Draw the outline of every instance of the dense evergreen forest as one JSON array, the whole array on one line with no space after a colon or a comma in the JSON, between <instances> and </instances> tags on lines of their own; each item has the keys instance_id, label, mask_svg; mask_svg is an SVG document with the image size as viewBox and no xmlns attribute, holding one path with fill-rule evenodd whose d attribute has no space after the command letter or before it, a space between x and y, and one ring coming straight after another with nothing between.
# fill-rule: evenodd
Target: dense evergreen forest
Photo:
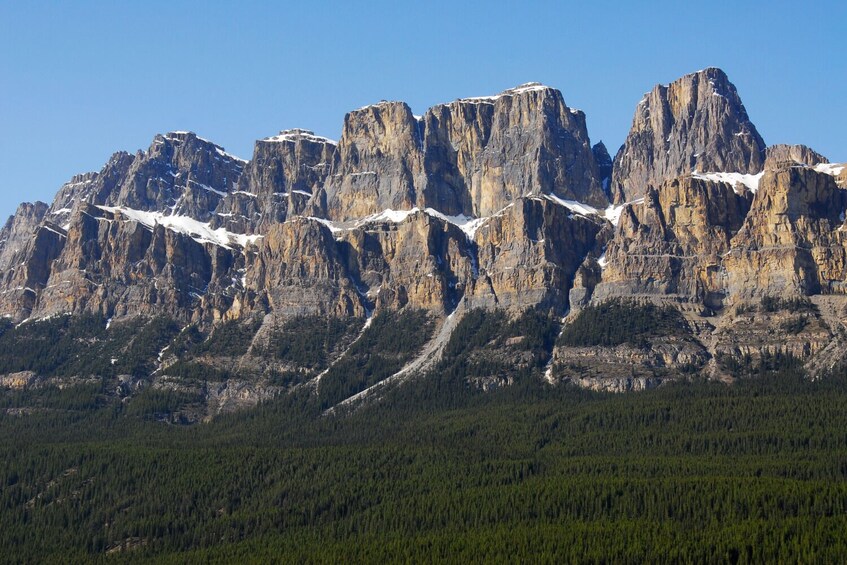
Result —
<instances>
[{"instance_id":1,"label":"dense evergreen forest","mask_svg":"<svg viewBox=\"0 0 847 565\"><path fill-rule=\"evenodd\" d=\"M29 390L0 390L0 561L37 563L98 562L394 562L398 561L639 562L841 562L847 557L847 378L839 373L811 383L796 360L772 358L751 369L747 360L732 360L742 378L731 386L691 378L641 393L616 395L545 384L541 376L560 328L550 317L532 310L513 320L501 312L471 311L457 325L440 361L429 373L398 387L387 387L380 402L365 403L358 410L327 414L328 405L388 376L432 336L433 322L422 311L410 311L376 318L366 329L308 319L312 341L284 326L266 342L267 353L314 370L327 366L327 352L339 341L354 345L330 370L319 388L302 387L252 409L221 416L206 424L184 425L174 415L184 406L203 402L196 392L147 388L129 397L114 393L116 372L149 372L149 358L167 344L181 353L189 379L209 351L234 356L246 351L257 326L225 324L208 336L159 318L135 329L92 318L56 318L43 323L1 328L0 363L7 371L34 367L70 375L79 364L114 355L121 359L97 366L103 378ZM632 343L679 328L680 320L672 311L615 302L585 311L577 321L586 331L558 336L561 343ZM92 345L83 350L75 346L81 338Z\"/></svg>"},{"instance_id":2,"label":"dense evergreen forest","mask_svg":"<svg viewBox=\"0 0 847 565\"><path fill-rule=\"evenodd\" d=\"M613 396L564 387L548 388L535 378L483 394L445 376L435 386L422 380L394 391L391 399L340 417L321 417L319 401L295 397L282 399L202 425L177 427L145 418L145 399L131 403L105 402L97 385L56 390L40 399L41 408L23 416L8 408L32 403L23 392L3 392L0 424L0 544L4 562L55 562L153 560L162 562L267 561L275 556L290 561L504 560L537 561L841 561L847 551L847 380L838 377L807 383L796 374L776 373L730 385L690 382L637 394Z\"/></svg>"}]
</instances>

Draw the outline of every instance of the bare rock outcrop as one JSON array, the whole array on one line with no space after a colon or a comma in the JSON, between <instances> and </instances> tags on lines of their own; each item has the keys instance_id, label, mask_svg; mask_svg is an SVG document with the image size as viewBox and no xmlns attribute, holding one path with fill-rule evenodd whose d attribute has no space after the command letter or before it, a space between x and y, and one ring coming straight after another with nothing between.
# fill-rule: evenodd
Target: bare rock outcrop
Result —
<instances>
[{"instance_id":1,"label":"bare rock outcrop","mask_svg":"<svg viewBox=\"0 0 847 565\"><path fill-rule=\"evenodd\" d=\"M237 233L264 233L271 225L285 221L290 217L301 214L305 211L310 200L323 186L329 174L336 148L334 141L318 136L307 130L295 129L282 131L277 135L256 142L252 158L245 166L235 190L227 193L216 209L212 224Z\"/></svg>"},{"instance_id":2,"label":"bare rock outcrop","mask_svg":"<svg viewBox=\"0 0 847 565\"><path fill-rule=\"evenodd\" d=\"M810 168L787 163L777 169L765 171L751 209L723 261L728 274L727 291L735 300L766 295L803 295L844 292L847 279L847 257L843 237L844 211L847 206L847 191L839 188L832 176Z\"/></svg>"},{"instance_id":3,"label":"bare rock outcrop","mask_svg":"<svg viewBox=\"0 0 847 565\"><path fill-rule=\"evenodd\" d=\"M731 241L744 222L752 197L749 192L738 194L730 184L687 176L666 181L657 189L649 189L642 203L625 206L616 233L606 248L603 260L602 282L594 289L594 299L600 301L614 296L649 295L673 295L688 301L704 303L712 307L720 307L725 287L722 256L729 251Z\"/></svg>"},{"instance_id":4,"label":"bare rock outcrop","mask_svg":"<svg viewBox=\"0 0 847 565\"><path fill-rule=\"evenodd\" d=\"M656 85L638 104L632 126L624 144L615 157L611 190L614 201L619 203L631 201L645 194L649 187L657 188L666 180L696 171L717 172L757 173L763 169L765 155L765 144L749 117L734 86L721 69L709 68L683 77L667 85Z\"/></svg>"},{"instance_id":5,"label":"bare rock outcrop","mask_svg":"<svg viewBox=\"0 0 847 565\"><path fill-rule=\"evenodd\" d=\"M787 161L800 165L812 167L821 164L829 163L828 159L805 145L796 145L778 144L767 147L764 168L769 169L777 168Z\"/></svg>"}]
</instances>

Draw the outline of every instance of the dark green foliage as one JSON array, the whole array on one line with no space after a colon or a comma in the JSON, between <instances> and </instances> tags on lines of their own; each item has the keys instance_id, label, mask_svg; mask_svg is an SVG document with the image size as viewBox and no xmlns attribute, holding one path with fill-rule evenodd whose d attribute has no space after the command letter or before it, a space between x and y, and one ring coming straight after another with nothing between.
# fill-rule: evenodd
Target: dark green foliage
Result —
<instances>
[{"instance_id":1,"label":"dark green foliage","mask_svg":"<svg viewBox=\"0 0 847 565\"><path fill-rule=\"evenodd\" d=\"M176 337L172 341L168 349L168 353L174 355L178 358L183 359L189 357L191 352L200 346L206 338L200 331L197 326L192 324L182 329Z\"/></svg>"},{"instance_id":2,"label":"dark green foliage","mask_svg":"<svg viewBox=\"0 0 847 565\"><path fill-rule=\"evenodd\" d=\"M124 408L107 405L83 413L56 411L21 416L0 414L0 546L6 559L30 562L77 562L107 559L106 552L124 544L128 549L110 559L167 562L426 562L430 561L507 562L843 562L847 551L847 434L847 377L812 383L782 376L742 381L733 387L703 383L684 383L637 394L615 396L565 388L513 387L465 396L461 404L445 410L401 388L378 404L343 418L322 418L307 397L290 397L198 427L171 426L159 422L160 411L188 405L190 398L148 396ZM410 388L426 389L432 384L422 380Z\"/></svg>"},{"instance_id":3,"label":"dark green foliage","mask_svg":"<svg viewBox=\"0 0 847 565\"><path fill-rule=\"evenodd\" d=\"M169 366L163 372L169 376L178 377L186 381L186 384L195 383L195 384L207 381L225 381L234 376L230 371L219 366L193 361L186 361L180 360Z\"/></svg>"},{"instance_id":4,"label":"dark green foliage","mask_svg":"<svg viewBox=\"0 0 847 565\"><path fill-rule=\"evenodd\" d=\"M153 371L158 351L168 343L179 329L172 320L160 316L151 320L139 319L114 324L107 330L106 321L102 316L86 314L77 316L61 316L39 321L27 322L15 328L7 328L0 336L0 374L28 370L44 376L113 376L121 374L128 374L138 377L147 376Z\"/></svg>"},{"instance_id":5,"label":"dark green foliage","mask_svg":"<svg viewBox=\"0 0 847 565\"><path fill-rule=\"evenodd\" d=\"M246 323L239 320L232 320L219 325L214 328L208 338L192 347L187 348L187 356L196 357L207 355L225 357L239 357L247 353L253 338L261 325L261 320L254 320ZM188 339L194 339L192 334Z\"/></svg>"},{"instance_id":6,"label":"dark green foliage","mask_svg":"<svg viewBox=\"0 0 847 565\"><path fill-rule=\"evenodd\" d=\"M411 361L430 338L435 324L425 310L406 309L400 312L383 312L374 316L369 326L338 361L334 363L320 383L319 392L322 408L329 408L379 382L400 370L407 362Z\"/></svg>"},{"instance_id":7,"label":"dark green foliage","mask_svg":"<svg viewBox=\"0 0 847 565\"><path fill-rule=\"evenodd\" d=\"M124 347L106 347L97 354L96 358L108 362L112 365L113 374L130 374L136 377L147 377L155 370L159 351L163 349L179 331L178 325L171 319L164 317L158 317L145 324L139 324L139 320L134 320L113 324L109 330L113 343L124 343ZM90 361L85 361L83 366L79 370L91 365ZM111 359L118 359L115 363L111 364Z\"/></svg>"},{"instance_id":8,"label":"dark green foliage","mask_svg":"<svg viewBox=\"0 0 847 565\"><path fill-rule=\"evenodd\" d=\"M171 390L147 388L139 394L131 398L126 411L126 415L154 419L163 420L175 423L180 421L176 414L189 405L203 403L203 397L201 393L193 393Z\"/></svg>"},{"instance_id":9,"label":"dark green foliage","mask_svg":"<svg viewBox=\"0 0 847 565\"><path fill-rule=\"evenodd\" d=\"M306 387L250 410L223 416L206 425L180 426L203 400L203 383L213 368L189 358L179 370L201 385L196 392L148 388L127 399L111 393L115 378L88 378L77 386L20 391L0 390L0 554L9 562L153 561L167 563L206 562L799 562L844 562L847 554L847 375L835 371L819 382L806 381L800 360L779 355L720 360L746 378L731 386L694 380L625 396L543 385L540 376L556 337L555 319L534 310L512 320L503 312L471 311L459 323L432 373L383 393L383 401L342 416L322 416L329 393L346 394L405 365L432 336L432 323L423 311L379 315L329 373L335 387L317 397ZM68 350L40 342L62 368L85 358L72 355L71 344L87 343L86 354L158 350L177 330L161 319L137 327L49 320L44 327L0 328L0 341L47 335L48 326ZM172 350L199 351L205 336L188 328L170 342ZM509 377L517 384L481 394L468 379ZM244 347L240 332L232 328L215 339L230 353ZM313 359L310 353L290 353L288 358Z\"/></svg>"},{"instance_id":10,"label":"dark green foliage","mask_svg":"<svg viewBox=\"0 0 847 565\"><path fill-rule=\"evenodd\" d=\"M333 352L344 350L356 336L361 328L361 322L354 318L341 318L322 316L303 316L287 320L278 331L271 335L267 349L264 353L306 369L321 370L327 367Z\"/></svg>"},{"instance_id":11,"label":"dark green foliage","mask_svg":"<svg viewBox=\"0 0 847 565\"><path fill-rule=\"evenodd\" d=\"M470 380L485 379L489 385L508 382L521 383L532 377L539 377L541 369L550 358L558 327L551 316L535 310L527 310L519 318L511 319L505 312L476 309L466 313L452 333L442 355L442 359L429 378L439 386L453 390L453 394L460 394Z\"/></svg>"},{"instance_id":12,"label":"dark green foliage","mask_svg":"<svg viewBox=\"0 0 847 565\"><path fill-rule=\"evenodd\" d=\"M193 325L187 327L178 333L168 347L168 354L176 356L178 360L163 371L169 376L179 377L194 384L207 381L225 381L234 376L231 371L231 359L240 357L246 354L256 333L261 325L261 321L253 319L246 322L237 320L226 322L214 328L208 335L204 335Z\"/></svg>"},{"instance_id":13,"label":"dark green foliage","mask_svg":"<svg viewBox=\"0 0 847 565\"><path fill-rule=\"evenodd\" d=\"M726 355L719 356L717 360L722 369L739 378L779 376L785 378L801 380L806 376L803 370L803 361L791 355L779 352L775 354L765 351L759 357L754 357L748 354L738 357Z\"/></svg>"},{"instance_id":14,"label":"dark green foliage","mask_svg":"<svg viewBox=\"0 0 847 565\"><path fill-rule=\"evenodd\" d=\"M685 321L677 310L670 306L659 307L651 303L639 304L632 301L620 299L613 299L603 303L586 307L564 328L559 339L559 345L576 347L585 346L616 346L626 343L636 346L648 346L647 338L675 335L687 336L690 332Z\"/></svg>"}]
</instances>

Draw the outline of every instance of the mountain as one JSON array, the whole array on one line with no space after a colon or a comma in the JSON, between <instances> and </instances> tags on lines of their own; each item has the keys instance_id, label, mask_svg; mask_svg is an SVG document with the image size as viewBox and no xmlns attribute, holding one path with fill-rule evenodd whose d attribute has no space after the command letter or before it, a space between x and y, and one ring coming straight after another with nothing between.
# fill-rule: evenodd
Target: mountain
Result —
<instances>
[{"instance_id":1,"label":"mountain","mask_svg":"<svg viewBox=\"0 0 847 565\"><path fill-rule=\"evenodd\" d=\"M78 175L60 188L52 204L22 204L2 229L0 240L0 311L8 320L0 338L9 351L40 350L48 359L0 353L0 381L8 386L33 387L106 378L130 398L147 388L198 393L203 400L184 414L191 421L298 390L312 390L329 411L380 398L384 390L409 380L455 371L470 386L486 390L516 383L517 375L605 390L634 390L692 377L731 380L784 363L799 363L814 377L844 366L847 268L845 168L802 145L767 147L749 118L737 90L720 69L709 68L656 87L637 104L630 134L613 160L603 143L591 144L585 114L567 106L560 91L532 82L492 96L466 98L432 107L419 117L403 102L382 102L347 113L338 142L304 129L290 129L258 141L248 162L187 131L156 136L147 151L114 154L101 171Z\"/></svg>"},{"instance_id":2,"label":"mountain","mask_svg":"<svg viewBox=\"0 0 847 565\"><path fill-rule=\"evenodd\" d=\"M638 103L631 128L624 144L615 157L612 174L611 189L615 202L628 202L642 196L649 187L657 188L664 180L693 172L730 172L754 174L762 170L765 157L765 144L749 117L734 86L722 70L715 68L708 68L683 77L667 85L657 85Z\"/></svg>"}]
</instances>

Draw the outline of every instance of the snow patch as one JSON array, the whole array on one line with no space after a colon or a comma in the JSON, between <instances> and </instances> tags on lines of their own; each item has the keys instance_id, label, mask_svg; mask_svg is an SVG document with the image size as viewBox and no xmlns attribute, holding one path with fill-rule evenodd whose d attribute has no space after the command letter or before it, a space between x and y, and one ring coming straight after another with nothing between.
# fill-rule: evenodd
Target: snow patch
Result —
<instances>
[{"instance_id":1,"label":"snow patch","mask_svg":"<svg viewBox=\"0 0 847 565\"><path fill-rule=\"evenodd\" d=\"M575 213L583 216L592 215L600 215L598 209L586 204L584 204L574 200L563 199L553 194L546 194L542 196L549 200L566 207Z\"/></svg>"},{"instance_id":2,"label":"snow patch","mask_svg":"<svg viewBox=\"0 0 847 565\"><path fill-rule=\"evenodd\" d=\"M345 228L334 222L329 220L312 216L307 216L306 219L320 223L328 227L333 234L345 231Z\"/></svg>"},{"instance_id":3,"label":"snow patch","mask_svg":"<svg viewBox=\"0 0 847 565\"><path fill-rule=\"evenodd\" d=\"M450 223L457 226L466 234L469 239L473 239L476 232L489 218L485 217L481 218L474 218L463 215L458 215L450 216L442 213L432 208L426 208L424 213Z\"/></svg>"},{"instance_id":4,"label":"snow patch","mask_svg":"<svg viewBox=\"0 0 847 565\"><path fill-rule=\"evenodd\" d=\"M143 211L120 207L96 206L100 209L113 214L120 214L130 220L138 222L151 229L156 225L162 225L167 229L179 233L186 234L199 243L211 243L229 249L234 245L245 247L254 244L264 236L241 234L230 232L223 228L212 229L208 223L204 223L189 217L173 215L168 216L158 212Z\"/></svg>"},{"instance_id":5,"label":"snow patch","mask_svg":"<svg viewBox=\"0 0 847 565\"><path fill-rule=\"evenodd\" d=\"M707 180L715 182L722 182L731 184L734 187L741 184L754 193L758 190L760 180L764 173L762 172L755 174L749 174L730 172L715 172L701 173L696 170L692 171L692 178Z\"/></svg>"},{"instance_id":6,"label":"snow patch","mask_svg":"<svg viewBox=\"0 0 847 565\"><path fill-rule=\"evenodd\" d=\"M337 145L337 141L331 139L326 137L316 135L311 131L307 130L294 129L290 130L283 130L278 135L269 137L261 140L265 142L285 142L308 141L318 143L325 143L335 145Z\"/></svg>"},{"instance_id":7,"label":"snow patch","mask_svg":"<svg viewBox=\"0 0 847 565\"><path fill-rule=\"evenodd\" d=\"M478 103L492 103L501 98L508 97L525 93L532 92L552 90L552 88L536 82L529 82L505 91L497 95L461 98L457 101L463 102Z\"/></svg>"},{"instance_id":8,"label":"snow patch","mask_svg":"<svg viewBox=\"0 0 847 565\"><path fill-rule=\"evenodd\" d=\"M411 215L419 211L417 207L410 210L404 210L402 211L387 209L380 213L368 216L358 221L357 226L369 223L383 221L389 221L393 223L400 223L407 219Z\"/></svg>"},{"instance_id":9,"label":"snow patch","mask_svg":"<svg viewBox=\"0 0 847 565\"><path fill-rule=\"evenodd\" d=\"M815 166L814 169L815 171L833 176L839 176L842 172L846 165L843 163L822 163Z\"/></svg>"}]
</instances>

